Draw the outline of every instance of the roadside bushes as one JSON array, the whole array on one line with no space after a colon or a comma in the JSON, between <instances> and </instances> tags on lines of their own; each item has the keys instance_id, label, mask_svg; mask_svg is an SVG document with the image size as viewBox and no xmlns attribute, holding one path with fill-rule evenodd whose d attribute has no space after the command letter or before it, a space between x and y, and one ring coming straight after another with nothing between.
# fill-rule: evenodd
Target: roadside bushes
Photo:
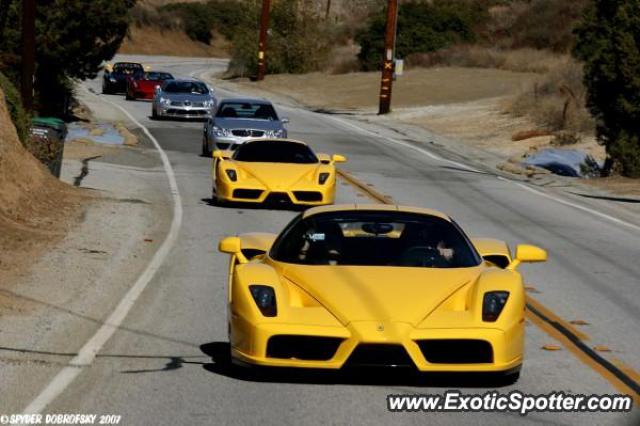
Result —
<instances>
[{"instance_id":1,"label":"roadside bushes","mask_svg":"<svg viewBox=\"0 0 640 426\"><path fill-rule=\"evenodd\" d=\"M335 29L330 24L320 17L312 7L306 7L305 1L293 0L281 0L273 3L270 18L270 32L267 44L267 73L304 73L325 68L333 41L336 34ZM256 3L246 0L243 9L242 24L237 26L236 31L232 38L233 46L232 55L228 75L233 76L254 76L257 72L257 52L260 9Z\"/></svg>"},{"instance_id":2,"label":"roadside bushes","mask_svg":"<svg viewBox=\"0 0 640 426\"><path fill-rule=\"evenodd\" d=\"M434 52L460 42L469 43L475 41L476 37L475 27L488 19L488 1L478 0L436 0L429 2L412 0L401 5L398 17L398 33L396 45L397 56L403 58L416 53L423 53ZM355 41L361 45L361 50L358 56L362 70L377 70L381 68L386 22L386 10L382 10L370 19L367 26L356 33Z\"/></svg>"},{"instance_id":3,"label":"roadside bushes","mask_svg":"<svg viewBox=\"0 0 640 426\"><path fill-rule=\"evenodd\" d=\"M22 105L19 91L4 74L0 73L0 88L5 95L5 99L11 119L16 128L18 136L23 146L27 147L29 140L28 134L30 121L29 115L27 114Z\"/></svg>"},{"instance_id":4,"label":"roadside bushes","mask_svg":"<svg viewBox=\"0 0 640 426\"><path fill-rule=\"evenodd\" d=\"M595 0L586 13L584 21L577 30L577 44L573 54L584 62L585 66L584 82L587 88L587 104L597 123L596 134L598 139L606 148L608 158L605 164L605 173L619 172L625 176L640 178L640 44L640 0L630 0L622 2L612 2L608 0Z\"/></svg>"},{"instance_id":5,"label":"roadside bushes","mask_svg":"<svg viewBox=\"0 0 640 426\"><path fill-rule=\"evenodd\" d=\"M214 30L217 31L228 39L232 39L239 29L246 21L245 16L247 8L255 9L255 2L248 0L211 0L207 2L181 3L170 3L159 8L155 12L158 16L158 20L165 22L177 21L180 28L193 40L202 42L210 45ZM164 24L156 25L160 27Z\"/></svg>"},{"instance_id":6,"label":"roadside bushes","mask_svg":"<svg viewBox=\"0 0 640 426\"><path fill-rule=\"evenodd\" d=\"M552 132L565 131L576 134L593 132L595 124L586 107L586 89L582 83L583 75L583 65L566 56L564 62L556 65L547 73L543 75L532 85L517 96L510 107L510 112L518 117L526 115L532 118L534 122Z\"/></svg>"}]
</instances>

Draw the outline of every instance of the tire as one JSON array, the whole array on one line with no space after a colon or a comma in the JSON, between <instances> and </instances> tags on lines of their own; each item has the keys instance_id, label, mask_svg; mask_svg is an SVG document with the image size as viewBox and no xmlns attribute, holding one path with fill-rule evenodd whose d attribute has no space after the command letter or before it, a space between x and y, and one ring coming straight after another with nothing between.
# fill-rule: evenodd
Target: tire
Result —
<instances>
[{"instance_id":1,"label":"tire","mask_svg":"<svg viewBox=\"0 0 640 426\"><path fill-rule=\"evenodd\" d=\"M159 120L158 115L155 108L152 107L152 120Z\"/></svg>"},{"instance_id":2,"label":"tire","mask_svg":"<svg viewBox=\"0 0 640 426\"><path fill-rule=\"evenodd\" d=\"M129 101L135 100L135 98L131 96L130 95L128 89L125 95L125 99Z\"/></svg>"},{"instance_id":3,"label":"tire","mask_svg":"<svg viewBox=\"0 0 640 426\"><path fill-rule=\"evenodd\" d=\"M201 152L203 157L209 157L211 156L211 152L208 147L208 142L206 137L204 136L203 135L202 148L202 152Z\"/></svg>"},{"instance_id":4,"label":"tire","mask_svg":"<svg viewBox=\"0 0 640 426\"><path fill-rule=\"evenodd\" d=\"M504 386L508 386L513 385L518 381L520 376L520 372L519 371L517 372L500 376L497 378L498 382L499 385Z\"/></svg>"}]
</instances>

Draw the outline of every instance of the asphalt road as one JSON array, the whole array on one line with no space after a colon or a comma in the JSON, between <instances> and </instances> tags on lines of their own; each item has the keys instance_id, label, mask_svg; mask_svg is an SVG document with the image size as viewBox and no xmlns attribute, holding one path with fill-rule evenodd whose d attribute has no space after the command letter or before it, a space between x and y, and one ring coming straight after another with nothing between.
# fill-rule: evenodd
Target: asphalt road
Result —
<instances>
[{"instance_id":1,"label":"asphalt road","mask_svg":"<svg viewBox=\"0 0 640 426\"><path fill-rule=\"evenodd\" d=\"M456 414L388 413L385 400L388 394L442 394L450 388L476 394L495 389L477 381L412 376L398 372L368 371L362 374L282 373L253 376L226 369L221 361L226 349L226 292L227 257L216 251L217 242L222 236L251 231L277 232L297 213L284 210L213 207L208 201L211 192L210 159L199 157L202 123L151 121L149 102L126 102L122 96L99 96L124 107L151 132L166 152L175 171L185 216L174 248L122 324L97 357L44 411L50 413L84 413L119 414L126 425L225 424L425 424L538 424L634 424L639 414L578 413L534 413L524 417L511 413ZM640 371L640 231L536 194L484 172L472 171L390 143L385 133L381 138L361 132L330 117L293 108L279 107L281 114L290 117L290 136L307 141L318 152L345 154L350 161L342 168L400 203L435 208L452 215L469 234L540 245L549 251L549 263L522 268L536 299L564 320L587 320L580 330L589 336L588 346L605 345L613 351L601 354L608 359L616 359ZM533 395L559 391L587 394L620 393L605 377L565 348L552 352L541 347L560 343L536 325L528 322L525 367L517 385L497 389L503 393L516 389ZM210 68L221 68L224 63L158 58L153 65L181 75L198 75ZM341 181L337 197L338 202L374 202L352 186ZM616 209L595 201L585 207L615 214ZM84 84L99 94L99 80Z\"/></svg>"}]
</instances>

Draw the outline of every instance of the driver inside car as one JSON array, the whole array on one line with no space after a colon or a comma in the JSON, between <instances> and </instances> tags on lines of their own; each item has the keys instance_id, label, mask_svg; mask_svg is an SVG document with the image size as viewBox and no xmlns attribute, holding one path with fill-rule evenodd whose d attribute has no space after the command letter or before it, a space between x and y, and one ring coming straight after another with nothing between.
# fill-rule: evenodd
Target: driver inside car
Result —
<instances>
[{"instance_id":1,"label":"driver inside car","mask_svg":"<svg viewBox=\"0 0 640 426\"><path fill-rule=\"evenodd\" d=\"M420 264L433 267L441 267L453 261L455 254L455 249L446 234L436 226L424 226L419 229L405 229L405 235L411 235L411 239L405 243L406 248L400 257L400 263L407 266L411 265Z\"/></svg>"}]
</instances>

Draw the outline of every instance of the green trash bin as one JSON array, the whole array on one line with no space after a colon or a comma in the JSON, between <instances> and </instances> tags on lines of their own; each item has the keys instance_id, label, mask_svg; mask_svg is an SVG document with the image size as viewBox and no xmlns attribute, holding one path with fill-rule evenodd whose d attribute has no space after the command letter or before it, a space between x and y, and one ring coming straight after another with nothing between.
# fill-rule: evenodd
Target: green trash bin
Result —
<instances>
[{"instance_id":1,"label":"green trash bin","mask_svg":"<svg viewBox=\"0 0 640 426\"><path fill-rule=\"evenodd\" d=\"M32 154L48 168L55 177L60 177L64 147L64 143L67 133L67 127L63 120L52 117L36 117L32 119L30 128L31 148Z\"/></svg>"}]
</instances>

